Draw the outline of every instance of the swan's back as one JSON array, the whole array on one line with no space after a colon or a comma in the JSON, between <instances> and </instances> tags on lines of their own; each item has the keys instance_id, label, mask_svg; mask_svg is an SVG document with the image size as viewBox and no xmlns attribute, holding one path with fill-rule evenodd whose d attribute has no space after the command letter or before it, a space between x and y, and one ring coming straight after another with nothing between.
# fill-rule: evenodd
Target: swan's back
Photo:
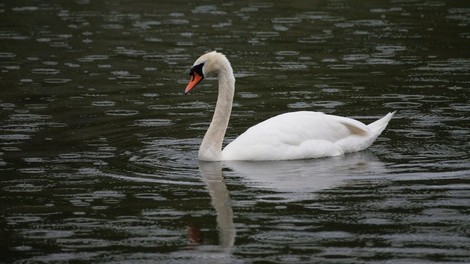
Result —
<instances>
[{"instance_id":1,"label":"swan's back","mask_svg":"<svg viewBox=\"0 0 470 264\"><path fill-rule=\"evenodd\" d=\"M254 126L250 128L227 146L222 153L223 160L278 160L299 159L316 158L341 155L345 153L363 150L370 146L381 133L393 115L393 112L368 126L354 119L342 117L316 112L301 111L278 115Z\"/></svg>"}]
</instances>

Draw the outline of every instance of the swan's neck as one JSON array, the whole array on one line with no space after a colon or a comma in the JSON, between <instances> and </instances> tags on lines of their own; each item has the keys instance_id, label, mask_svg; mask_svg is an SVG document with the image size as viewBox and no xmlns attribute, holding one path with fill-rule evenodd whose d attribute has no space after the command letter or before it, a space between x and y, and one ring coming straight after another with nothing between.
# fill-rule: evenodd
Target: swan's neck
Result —
<instances>
[{"instance_id":1,"label":"swan's neck","mask_svg":"<svg viewBox=\"0 0 470 264\"><path fill-rule=\"evenodd\" d=\"M220 71L218 77L218 84L219 86L218 97L213 117L209 127L204 137L199 150L199 159L209 161L217 161L222 159L222 147L223 141L229 121L231 112L235 86L235 80L231 66L229 64Z\"/></svg>"}]
</instances>

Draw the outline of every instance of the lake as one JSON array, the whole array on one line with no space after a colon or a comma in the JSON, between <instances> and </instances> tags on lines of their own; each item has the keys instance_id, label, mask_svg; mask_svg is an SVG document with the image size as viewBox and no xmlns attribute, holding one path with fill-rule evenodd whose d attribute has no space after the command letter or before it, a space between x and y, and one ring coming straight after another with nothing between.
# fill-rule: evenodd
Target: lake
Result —
<instances>
[{"instance_id":1,"label":"lake","mask_svg":"<svg viewBox=\"0 0 470 264\"><path fill-rule=\"evenodd\" d=\"M468 1L364 1L330 0L306 1L175 1L125 0L23 1L3 0L0 7L0 262L9 263L452 263L470 261L470 6ZM237 81L232 115L226 138L226 144L251 126L280 113L305 110L352 117L367 124L394 110L398 111L385 131L368 150L332 158L275 162L199 162L196 154L212 116L217 94L217 82L208 78L189 94L184 94L191 66L200 55L211 50L223 52L231 61Z\"/></svg>"}]
</instances>

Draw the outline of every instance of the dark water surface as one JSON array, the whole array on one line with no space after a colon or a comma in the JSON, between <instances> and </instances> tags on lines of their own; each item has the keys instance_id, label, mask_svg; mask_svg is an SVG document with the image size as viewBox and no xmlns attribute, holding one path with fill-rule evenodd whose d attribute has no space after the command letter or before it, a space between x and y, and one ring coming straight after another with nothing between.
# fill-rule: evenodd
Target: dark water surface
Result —
<instances>
[{"instance_id":1,"label":"dark water surface","mask_svg":"<svg viewBox=\"0 0 470 264\"><path fill-rule=\"evenodd\" d=\"M4 0L0 5L0 262L11 263L192 263L391 263L470 262L470 5L468 1L332 1L164 1L22 1ZM394 110L399 110L386 131L368 151L327 159L280 162L250 162L197 163L197 149L211 118L216 96L215 81L206 80L192 95L183 96L190 66L200 54L213 49L222 50L231 61L237 78L237 89L227 141L234 138L248 127L269 117L286 111L311 110L352 117L368 123Z\"/></svg>"}]
</instances>

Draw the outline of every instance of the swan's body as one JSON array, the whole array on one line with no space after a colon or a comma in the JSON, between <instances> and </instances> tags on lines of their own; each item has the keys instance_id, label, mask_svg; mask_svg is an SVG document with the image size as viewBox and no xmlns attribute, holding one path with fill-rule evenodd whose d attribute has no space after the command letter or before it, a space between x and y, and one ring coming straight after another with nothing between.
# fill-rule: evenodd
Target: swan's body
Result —
<instances>
[{"instance_id":1,"label":"swan's body","mask_svg":"<svg viewBox=\"0 0 470 264\"><path fill-rule=\"evenodd\" d=\"M384 117L368 125L353 119L316 112L304 111L287 113L276 116L262 122L250 128L229 144L222 150L222 145L230 116L234 94L235 82L232 68L228 60L222 53L210 52L201 56L195 63L190 72L192 78L186 89L186 94L208 74L214 74L218 77L219 87L218 98L213 118L199 149L199 159L209 161L232 160L283 160L317 158L341 155L345 153L359 151L368 148L383 131L392 117L394 113L389 113Z\"/></svg>"}]
</instances>

